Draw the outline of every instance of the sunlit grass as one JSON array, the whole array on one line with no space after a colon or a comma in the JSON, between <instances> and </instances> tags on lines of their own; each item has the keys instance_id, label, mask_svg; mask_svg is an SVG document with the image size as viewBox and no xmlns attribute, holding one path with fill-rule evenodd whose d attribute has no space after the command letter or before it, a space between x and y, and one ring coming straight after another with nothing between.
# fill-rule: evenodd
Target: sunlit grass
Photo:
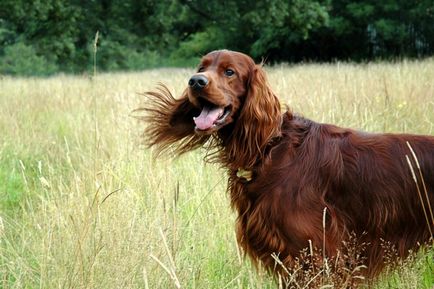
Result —
<instances>
[{"instance_id":1,"label":"sunlit grass","mask_svg":"<svg viewBox=\"0 0 434 289\"><path fill-rule=\"evenodd\" d=\"M235 214L230 210L226 189L226 176L223 169L203 162L204 151L197 151L175 159L170 157L153 160L153 151L140 147L140 135L143 125L130 116L131 111L139 106L142 99L138 93L153 89L159 81L166 83L177 96L181 93L192 69L160 69L139 73L103 74L94 78L62 76L45 79L0 78L0 288L177 288L275 288L275 282L264 273L253 269L237 249L234 231ZM288 104L292 110L312 119L370 131L409 132L434 135L434 59L422 61L357 65L341 63L330 65L310 64L267 68L270 83L284 104ZM432 288L434 281L433 250L419 255L411 264L405 263L389 276L382 279L377 288Z\"/></svg>"}]
</instances>

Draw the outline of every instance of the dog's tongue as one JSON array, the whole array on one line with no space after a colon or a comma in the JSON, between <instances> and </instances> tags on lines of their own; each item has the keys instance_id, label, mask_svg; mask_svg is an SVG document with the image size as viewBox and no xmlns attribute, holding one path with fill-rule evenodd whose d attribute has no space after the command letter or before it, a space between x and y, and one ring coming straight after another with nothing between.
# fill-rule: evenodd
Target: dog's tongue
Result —
<instances>
[{"instance_id":1,"label":"dog's tongue","mask_svg":"<svg viewBox=\"0 0 434 289\"><path fill-rule=\"evenodd\" d=\"M201 130L205 130L211 128L215 122L223 113L224 109L220 107L211 107L205 106L198 117L194 118L194 122L195 122L197 128Z\"/></svg>"}]
</instances>

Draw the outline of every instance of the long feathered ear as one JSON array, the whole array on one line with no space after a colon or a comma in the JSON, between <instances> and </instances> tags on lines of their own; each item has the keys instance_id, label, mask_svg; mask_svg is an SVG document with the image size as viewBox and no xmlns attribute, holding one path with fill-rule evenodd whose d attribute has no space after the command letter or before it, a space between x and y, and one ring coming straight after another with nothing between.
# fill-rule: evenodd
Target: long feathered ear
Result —
<instances>
[{"instance_id":1,"label":"long feathered ear","mask_svg":"<svg viewBox=\"0 0 434 289\"><path fill-rule=\"evenodd\" d=\"M280 103L278 99L271 89L268 83L264 72L261 65L255 65L251 73L247 95L234 133L237 137L240 146L235 145L240 150L232 152L237 160L238 158L243 164L239 163L246 168L252 167L259 158L262 158L266 146L272 139L281 135L281 120L282 120Z\"/></svg>"},{"instance_id":2,"label":"long feathered ear","mask_svg":"<svg viewBox=\"0 0 434 289\"><path fill-rule=\"evenodd\" d=\"M208 140L209 136L195 134L195 126L193 117L198 115L200 111L189 102L185 91L180 99L175 99L165 85L161 84L156 91L146 92L147 99L143 108L139 108L134 112L145 112L138 118L145 122L146 127L143 135L146 143L149 147L156 146L158 155L170 148L174 149L175 153L181 154L199 147L203 145Z\"/></svg>"}]
</instances>

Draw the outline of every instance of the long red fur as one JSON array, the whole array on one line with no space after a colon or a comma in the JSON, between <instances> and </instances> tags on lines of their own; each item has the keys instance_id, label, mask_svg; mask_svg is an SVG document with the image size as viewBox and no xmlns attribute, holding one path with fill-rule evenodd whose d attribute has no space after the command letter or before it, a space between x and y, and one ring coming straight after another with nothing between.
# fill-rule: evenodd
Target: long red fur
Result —
<instances>
[{"instance_id":1,"label":"long red fur","mask_svg":"<svg viewBox=\"0 0 434 289\"><path fill-rule=\"evenodd\" d=\"M237 212L237 235L239 243L246 253L272 271L276 262L272 254L278 255L283 264L290 267L300 255L300 251L308 247L310 241L314 247L325 250L324 255L330 258L345 250L344 245L351 234L355 234L366 247L363 253L367 276L376 276L384 266L384 244L394 246L399 257L406 257L409 251L430 240L434 225L432 220L426 218L406 156L412 156L407 143L411 145L420 164L430 203L425 202L425 207L434 208L434 137L417 135L368 133L315 122L287 111L282 113L280 103L268 84L261 65L256 65L249 56L236 52L224 50L213 52L203 57L199 74L205 75L211 83L201 92L210 102L230 104L233 111L226 125L209 133L197 131L193 120L200 112L196 93L188 87L180 98L174 98L164 84L156 91L147 93L149 100L144 108L146 125L145 136L150 146L156 146L162 154L170 148L179 154L204 146L213 153L213 159L227 169L229 177L228 188L232 206ZM240 169L253 173L251 181L236 174ZM225 76L223 70L229 66L235 71L235 78ZM325 232L323 226L324 208L326 208ZM410 158L416 170L414 159Z\"/></svg>"}]
</instances>

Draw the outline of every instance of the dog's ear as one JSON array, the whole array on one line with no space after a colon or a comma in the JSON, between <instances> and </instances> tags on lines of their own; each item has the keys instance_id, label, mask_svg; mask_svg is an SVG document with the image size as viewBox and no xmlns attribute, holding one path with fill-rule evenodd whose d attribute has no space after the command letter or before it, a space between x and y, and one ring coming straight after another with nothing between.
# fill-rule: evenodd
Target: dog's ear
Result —
<instances>
[{"instance_id":1,"label":"dog's ear","mask_svg":"<svg viewBox=\"0 0 434 289\"><path fill-rule=\"evenodd\" d=\"M189 101L186 90L179 99L175 99L169 90L165 85L161 84L156 91L146 92L147 99L143 108L134 111L141 111L145 113L139 118L145 122L146 127L143 135L147 146L157 146L158 155L165 151L171 146L177 154L181 154L199 147L206 142L209 137L195 134L195 124L192 118L200 113Z\"/></svg>"},{"instance_id":2,"label":"dog's ear","mask_svg":"<svg viewBox=\"0 0 434 289\"><path fill-rule=\"evenodd\" d=\"M265 147L270 141L274 137L280 136L281 132L281 110L280 103L278 99L271 89L267 81L265 73L261 65L255 65L250 72L247 95L238 120L236 125L234 134L240 137L241 147L244 149L236 154L244 154L241 159L250 160L243 166L252 167L258 156L263 153Z\"/></svg>"}]
</instances>

